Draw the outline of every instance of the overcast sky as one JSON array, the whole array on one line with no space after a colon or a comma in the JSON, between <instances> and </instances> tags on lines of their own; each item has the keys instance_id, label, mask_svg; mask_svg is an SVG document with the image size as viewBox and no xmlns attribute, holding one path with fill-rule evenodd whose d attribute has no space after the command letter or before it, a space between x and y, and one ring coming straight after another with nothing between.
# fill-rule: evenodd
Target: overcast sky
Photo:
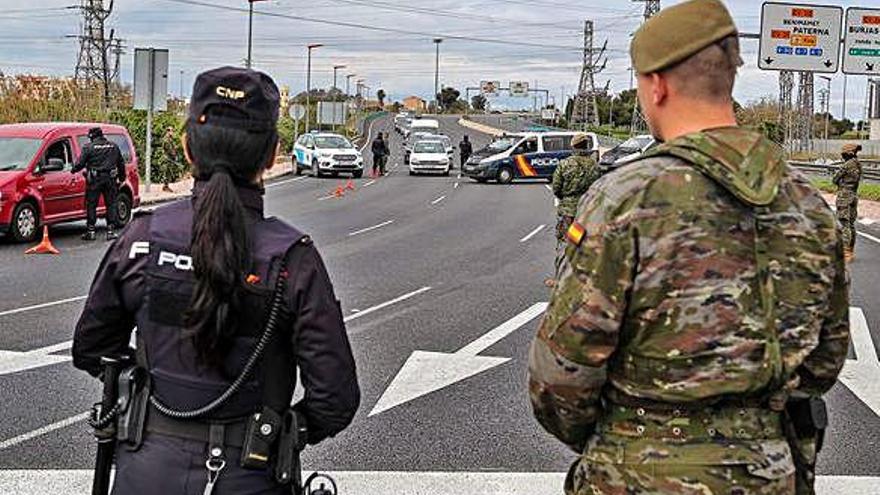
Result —
<instances>
[{"instance_id":1,"label":"overcast sky","mask_svg":"<svg viewBox=\"0 0 880 495\"><path fill-rule=\"evenodd\" d=\"M339 71L338 86L345 90L345 74L354 73L365 79L372 96L380 86L395 101L413 93L428 99L434 89L434 37L441 37L440 82L461 89L478 85L480 80L524 80L549 91L553 99L576 91L580 72L584 19L594 20L597 46L608 40L608 66L596 79L600 86L609 80L612 92L630 87L628 49L630 34L640 25L643 3L626 0L424 0L416 3L409 0L271 0L255 3L254 34L254 67L272 75L280 85L290 85L293 94L305 88L307 43L324 43L312 53L312 87L326 87L333 83L333 65L347 65ZM134 46L170 49L169 93L187 95L197 72L221 65L241 65L246 55L247 13L230 9L247 9L247 0L191 0L157 0L117 0L109 22L128 49L122 60L122 79L131 82ZM0 70L8 74L21 73L73 75L78 49L77 41L68 36L80 34L80 11L64 8L81 0L0 0ZM737 100L747 101L766 96L777 96L777 73L761 71L756 66L757 40L743 40L745 64L736 88ZM742 32L759 31L761 0L728 0L727 4ZM863 118L867 78L853 75L848 82L847 115L854 120ZM836 75L832 83L832 113L840 116L843 102L843 75ZM831 2L826 0L809 4L866 5L877 0ZM506 99L497 101L499 106L528 106L527 101ZM663 0L664 7L678 2Z\"/></svg>"}]
</instances>

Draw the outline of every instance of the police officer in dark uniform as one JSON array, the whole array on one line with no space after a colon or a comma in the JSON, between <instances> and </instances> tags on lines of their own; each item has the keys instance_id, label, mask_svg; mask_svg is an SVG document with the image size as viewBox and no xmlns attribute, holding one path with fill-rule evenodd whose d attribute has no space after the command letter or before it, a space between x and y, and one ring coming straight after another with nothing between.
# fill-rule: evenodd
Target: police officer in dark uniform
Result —
<instances>
[{"instance_id":1,"label":"police officer in dark uniform","mask_svg":"<svg viewBox=\"0 0 880 495\"><path fill-rule=\"evenodd\" d=\"M473 148L468 136L464 135L462 140L459 144L460 162L461 169L463 170L465 165L473 152Z\"/></svg>"},{"instance_id":2,"label":"police officer in dark uniform","mask_svg":"<svg viewBox=\"0 0 880 495\"><path fill-rule=\"evenodd\" d=\"M280 445L285 420L292 412L307 425L307 442L312 445L343 430L351 422L360 400L354 362L337 298L319 252L306 235L280 220L264 216L261 174L273 165L278 148L279 91L270 77L256 71L226 67L203 73L196 79L185 138L185 152L195 179L192 199L179 201L136 217L104 256L74 334L73 365L98 377L103 356L128 352L132 329L136 326L137 362L149 372L148 404L142 440L118 444L114 494L291 494L291 488L277 475L281 449L276 447L268 454L250 453L249 440L262 434L267 444ZM305 390L304 398L291 408L297 366ZM251 374L244 372L253 356L260 356ZM259 419L256 431L248 426Z\"/></svg>"},{"instance_id":3,"label":"police officer in dark uniform","mask_svg":"<svg viewBox=\"0 0 880 495\"><path fill-rule=\"evenodd\" d=\"M116 207L116 199L119 186L125 179L124 159L118 146L105 137L101 128L96 127L89 130L90 142L84 145L78 161L71 170L73 174L85 169L87 187L86 192L87 232L81 237L85 240L92 241L96 239L96 229L97 209L99 197L103 196L105 205L107 209L106 217L108 228L106 235L108 240L118 238L115 229L119 222Z\"/></svg>"}]
</instances>

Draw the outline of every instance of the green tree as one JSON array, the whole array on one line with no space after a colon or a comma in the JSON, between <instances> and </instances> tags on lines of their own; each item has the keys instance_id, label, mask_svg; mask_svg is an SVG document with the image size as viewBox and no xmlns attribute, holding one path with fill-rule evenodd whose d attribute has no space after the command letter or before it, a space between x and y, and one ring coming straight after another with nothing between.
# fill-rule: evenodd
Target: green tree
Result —
<instances>
[{"instance_id":1,"label":"green tree","mask_svg":"<svg viewBox=\"0 0 880 495\"><path fill-rule=\"evenodd\" d=\"M471 98L471 105L474 110L485 111L487 101L485 96L481 94L477 94Z\"/></svg>"},{"instance_id":2,"label":"green tree","mask_svg":"<svg viewBox=\"0 0 880 495\"><path fill-rule=\"evenodd\" d=\"M379 89L376 94L379 101L380 107L384 107L384 101L386 97L386 93L383 89Z\"/></svg>"},{"instance_id":3,"label":"green tree","mask_svg":"<svg viewBox=\"0 0 880 495\"><path fill-rule=\"evenodd\" d=\"M450 87L444 87L441 91L437 96L439 103L441 111L447 112L455 105L459 98L461 94L457 89Z\"/></svg>"}]
</instances>

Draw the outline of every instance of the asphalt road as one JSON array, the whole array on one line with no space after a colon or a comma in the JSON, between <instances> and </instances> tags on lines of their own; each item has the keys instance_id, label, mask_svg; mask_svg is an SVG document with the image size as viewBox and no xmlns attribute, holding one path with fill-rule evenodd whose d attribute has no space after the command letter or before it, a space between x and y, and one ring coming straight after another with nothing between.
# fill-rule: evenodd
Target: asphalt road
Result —
<instances>
[{"instance_id":1,"label":"asphalt road","mask_svg":"<svg viewBox=\"0 0 880 495\"><path fill-rule=\"evenodd\" d=\"M566 470L574 456L539 428L532 417L526 391L526 353L538 319L521 318L513 327L499 326L549 297L543 281L551 272L554 256L552 196L544 182L481 185L457 176L457 167L449 177L408 176L397 136L390 128L389 117L376 121L371 132L391 132L393 153L387 178L354 180L356 188L340 199L327 197L344 180L284 177L267 188L267 214L278 216L311 234L325 259L346 315L363 393L363 405L350 429L305 453L306 468L350 472L411 472L556 473ZM53 240L63 254L55 257L23 256L24 246L0 241L0 416L0 491L18 475L32 481L15 486L18 493L48 493L35 480L49 480L57 469L83 477L93 464L94 442L81 415L100 396L97 383L66 361L66 348L92 276L107 245L80 242L81 223L52 228ZM840 382L829 395L832 423L820 465L821 475L880 477L880 418L865 403L880 404L880 397L865 392L862 400ZM857 258L852 267L852 305L864 310L874 350L880 339L880 269L880 232L866 226L858 241ZM483 371L413 399L432 379L442 364L421 367L410 358L414 351L433 352L416 356L458 363L457 371L474 365ZM443 117L441 128L456 144L466 132L478 146L488 138L458 126L454 118ZM553 485L543 493L561 493ZM880 363L873 384L880 383Z\"/></svg>"}]
</instances>

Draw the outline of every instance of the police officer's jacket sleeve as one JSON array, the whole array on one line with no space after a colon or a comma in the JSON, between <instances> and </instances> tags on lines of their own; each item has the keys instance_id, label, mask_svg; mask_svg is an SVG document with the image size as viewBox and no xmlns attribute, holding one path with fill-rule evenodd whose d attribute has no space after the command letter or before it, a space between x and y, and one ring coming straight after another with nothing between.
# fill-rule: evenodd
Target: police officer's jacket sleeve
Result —
<instances>
[{"instance_id":1,"label":"police officer's jacket sleeve","mask_svg":"<svg viewBox=\"0 0 880 495\"><path fill-rule=\"evenodd\" d=\"M313 245L309 245L296 268L291 267L294 274L289 293L289 303L296 316L293 347L301 373L301 380L304 387L304 398L295 407L306 415L309 430L308 441L313 444L339 432L349 425L359 405L360 394L356 373L356 369L340 307L322 259Z\"/></svg>"},{"instance_id":2,"label":"police officer's jacket sleeve","mask_svg":"<svg viewBox=\"0 0 880 495\"><path fill-rule=\"evenodd\" d=\"M89 142L82 147L82 150L78 160L71 170L71 173L76 173L86 168L88 164L91 159L92 148Z\"/></svg>"},{"instance_id":3,"label":"police officer's jacket sleeve","mask_svg":"<svg viewBox=\"0 0 880 495\"><path fill-rule=\"evenodd\" d=\"M93 281L82 313L75 328L72 351L73 363L76 368L84 370L97 377L101 372L100 359L105 356L110 357L130 354L129 345L131 333L135 326L135 315L134 308L137 302L130 299L123 290L123 284L127 282L131 285L141 283L139 272L147 258L143 257L136 261L130 261L129 254L133 242L148 238L148 224L143 217L134 219L107 251L99 266ZM131 295L139 291L130 288Z\"/></svg>"},{"instance_id":4,"label":"police officer's jacket sleeve","mask_svg":"<svg viewBox=\"0 0 880 495\"><path fill-rule=\"evenodd\" d=\"M600 413L600 393L606 382L607 361L617 348L620 331L635 270L635 240L627 214L620 214L619 197L613 190L609 175L599 181L582 200L575 223L567 234L566 256L549 305L530 350L529 369L529 392L535 416L545 429L575 450L581 452Z\"/></svg>"}]
</instances>

